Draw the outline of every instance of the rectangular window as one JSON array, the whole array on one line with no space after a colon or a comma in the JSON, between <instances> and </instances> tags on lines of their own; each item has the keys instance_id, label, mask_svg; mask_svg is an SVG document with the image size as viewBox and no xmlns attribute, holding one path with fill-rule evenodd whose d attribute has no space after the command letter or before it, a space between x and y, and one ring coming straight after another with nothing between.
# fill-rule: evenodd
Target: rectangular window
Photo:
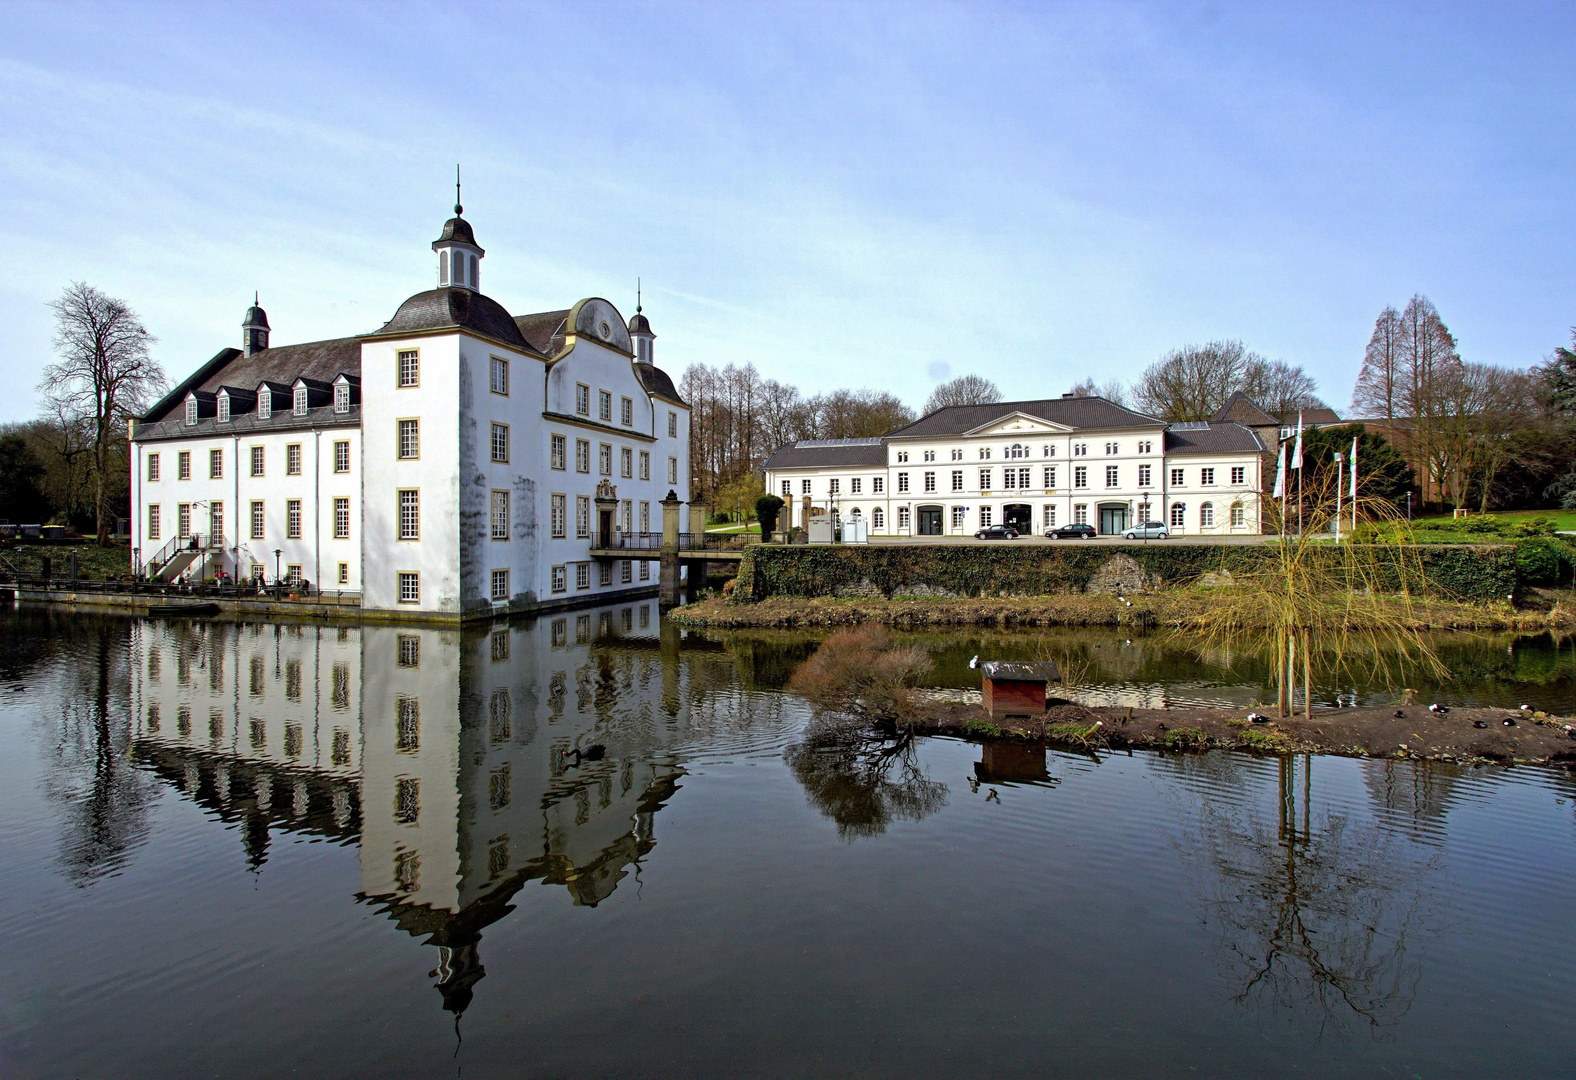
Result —
<instances>
[{"instance_id":1,"label":"rectangular window","mask_svg":"<svg viewBox=\"0 0 1576 1080\"><path fill-rule=\"evenodd\" d=\"M492 570L491 575L491 599L495 602L503 602L509 600L509 572L506 568L502 570Z\"/></svg>"},{"instance_id":2,"label":"rectangular window","mask_svg":"<svg viewBox=\"0 0 1576 1080\"><path fill-rule=\"evenodd\" d=\"M992 470L988 468L982 468L978 470L979 476L979 485L981 491L990 491L992 486Z\"/></svg>"},{"instance_id":3,"label":"rectangular window","mask_svg":"<svg viewBox=\"0 0 1576 1080\"><path fill-rule=\"evenodd\" d=\"M632 583L632 577L633 565L631 560L621 560L620 565L620 584L628 584Z\"/></svg>"},{"instance_id":4,"label":"rectangular window","mask_svg":"<svg viewBox=\"0 0 1576 1080\"><path fill-rule=\"evenodd\" d=\"M884 477L878 476L872 478L872 494L882 494L884 490Z\"/></svg>"},{"instance_id":5,"label":"rectangular window","mask_svg":"<svg viewBox=\"0 0 1576 1080\"><path fill-rule=\"evenodd\" d=\"M505 490L492 490L491 495L491 538L496 541L505 541L509 539L509 492Z\"/></svg>"},{"instance_id":6,"label":"rectangular window","mask_svg":"<svg viewBox=\"0 0 1576 1080\"><path fill-rule=\"evenodd\" d=\"M1215 483L1215 470L1211 467L1201 468L1200 475L1200 484L1211 486Z\"/></svg>"},{"instance_id":7,"label":"rectangular window","mask_svg":"<svg viewBox=\"0 0 1576 1080\"><path fill-rule=\"evenodd\" d=\"M576 496L576 538L587 538L590 534L590 505L591 501L588 496Z\"/></svg>"},{"instance_id":8,"label":"rectangular window","mask_svg":"<svg viewBox=\"0 0 1576 1080\"><path fill-rule=\"evenodd\" d=\"M564 538L566 534L566 496L561 494L553 494L550 498L550 520L551 536L555 538Z\"/></svg>"},{"instance_id":9,"label":"rectangular window","mask_svg":"<svg viewBox=\"0 0 1576 1080\"><path fill-rule=\"evenodd\" d=\"M623 478L631 478L633 475L633 450L630 448L621 448L620 455L620 476Z\"/></svg>"},{"instance_id":10,"label":"rectangular window","mask_svg":"<svg viewBox=\"0 0 1576 1080\"><path fill-rule=\"evenodd\" d=\"M401 459L414 459L419 458L420 441L418 419L402 419L397 422L397 457Z\"/></svg>"},{"instance_id":11,"label":"rectangular window","mask_svg":"<svg viewBox=\"0 0 1576 1080\"><path fill-rule=\"evenodd\" d=\"M1048 529L1056 527L1056 507L1052 504L1046 504L1043 508L1043 521L1044 527Z\"/></svg>"},{"instance_id":12,"label":"rectangular window","mask_svg":"<svg viewBox=\"0 0 1576 1080\"><path fill-rule=\"evenodd\" d=\"M631 426L633 422L633 402L631 398L627 397L621 397L621 423L625 426Z\"/></svg>"},{"instance_id":13,"label":"rectangular window","mask_svg":"<svg viewBox=\"0 0 1576 1080\"><path fill-rule=\"evenodd\" d=\"M591 584L590 563L583 562L575 564L576 568L576 590L582 590L589 589Z\"/></svg>"},{"instance_id":14,"label":"rectangular window","mask_svg":"<svg viewBox=\"0 0 1576 1080\"><path fill-rule=\"evenodd\" d=\"M555 434L550 436L550 468L563 471L566 467L566 440L565 436Z\"/></svg>"},{"instance_id":15,"label":"rectangular window","mask_svg":"<svg viewBox=\"0 0 1576 1080\"><path fill-rule=\"evenodd\" d=\"M598 449L598 470L600 475L607 476L612 476L612 445L604 443L600 443Z\"/></svg>"},{"instance_id":16,"label":"rectangular window","mask_svg":"<svg viewBox=\"0 0 1576 1080\"><path fill-rule=\"evenodd\" d=\"M189 451L182 451L178 453L178 480L189 480L191 477L191 456Z\"/></svg>"},{"instance_id":17,"label":"rectangular window","mask_svg":"<svg viewBox=\"0 0 1576 1080\"><path fill-rule=\"evenodd\" d=\"M309 392L305 386L295 388L293 396L293 414L299 416L303 416L307 414L309 406Z\"/></svg>"},{"instance_id":18,"label":"rectangular window","mask_svg":"<svg viewBox=\"0 0 1576 1080\"><path fill-rule=\"evenodd\" d=\"M198 422L199 416L199 406L195 397L189 397L186 402L185 411L185 423L188 425L194 425Z\"/></svg>"},{"instance_id":19,"label":"rectangular window","mask_svg":"<svg viewBox=\"0 0 1576 1080\"><path fill-rule=\"evenodd\" d=\"M420 638L416 635L402 635L398 635L397 644L398 648L397 661L397 666L407 668L419 667L420 659Z\"/></svg>"},{"instance_id":20,"label":"rectangular window","mask_svg":"<svg viewBox=\"0 0 1576 1080\"><path fill-rule=\"evenodd\" d=\"M287 475L301 475L301 444L290 444L286 446L287 454Z\"/></svg>"},{"instance_id":21,"label":"rectangular window","mask_svg":"<svg viewBox=\"0 0 1576 1080\"><path fill-rule=\"evenodd\" d=\"M209 453L209 463L210 479L219 479L223 477L223 453L222 449L211 449Z\"/></svg>"},{"instance_id":22,"label":"rectangular window","mask_svg":"<svg viewBox=\"0 0 1576 1080\"><path fill-rule=\"evenodd\" d=\"M191 536L191 507L189 503L179 503L178 508L178 537L183 538Z\"/></svg>"},{"instance_id":23,"label":"rectangular window","mask_svg":"<svg viewBox=\"0 0 1576 1080\"><path fill-rule=\"evenodd\" d=\"M1179 529L1185 526L1185 504L1175 504L1171 507L1170 516L1170 524L1173 529Z\"/></svg>"},{"instance_id":24,"label":"rectangular window","mask_svg":"<svg viewBox=\"0 0 1576 1080\"><path fill-rule=\"evenodd\" d=\"M901 472L897 474L897 491L900 493L905 493L909 491L909 475L905 472Z\"/></svg>"},{"instance_id":25,"label":"rectangular window","mask_svg":"<svg viewBox=\"0 0 1576 1080\"><path fill-rule=\"evenodd\" d=\"M1245 466L1236 466L1231 468L1231 484L1236 485L1241 485L1245 483Z\"/></svg>"},{"instance_id":26,"label":"rectangular window","mask_svg":"<svg viewBox=\"0 0 1576 1080\"><path fill-rule=\"evenodd\" d=\"M1151 485L1152 479L1151 466L1146 464L1138 466L1138 485L1141 487L1146 487Z\"/></svg>"},{"instance_id":27,"label":"rectangular window","mask_svg":"<svg viewBox=\"0 0 1576 1080\"><path fill-rule=\"evenodd\" d=\"M645 481L650 480L650 453L642 450L639 454L639 479Z\"/></svg>"},{"instance_id":28,"label":"rectangular window","mask_svg":"<svg viewBox=\"0 0 1576 1080\"><path fill-rule=\"evenodd\" d=\"M347 382L339 382L334 385L334 412L342 414L348 412L350 403L350 388Z\"/></svg>"},{"instance_id":29,"label":"rectangular window","mask_svg":"<svg viewBox=\"0 0 1576 1080\"><path fill-rule=\"evenodd\" d=\"M1233 528L1240 528L1245 526L1245 509L1240 505L1233 505L1230 509L1230 523Z\"/></svg>"},{"instance_id":30,"label":"rectangular window","mask_svg":"<svg viewBox=\"0 0 1576 1080\"><path fill-rule=\"evenodd\" d=\"M158 481L160 478L160 456L157 452L147 455L147 479L150 481Z\"/></svg>"},{"instance_id":31,"label":"rectangular window","mask_svg":"<svg viewBox=\"0 0 1576 1080\"><path fill-rule=\"evenodd\" d=\"M644 500L640 506L640 531L643 533L650 532L650 503Z\"/></svg>"},{"instance_id":32,"label":"rectangular window","mask_svg":"<svg viewBox=\"0 0 1576 1080\"><path fill-rule=\"evenodd\" d=\"M612 396L610 392L601 389L598 393L598 418L603 421L607 422L611 422L612 416Z\"/></svg>"},{"instance_id":33,"label":"rectangular window","mask_svg":"<svg viewBox=\"0 0 1576 1080\"><path fill-rule=\"evenodd\" d=\"M801 481L801 493L806 495L811 494L811 489L812 481L809 479L805 479Z\"/></svg>"},{"instance_id":34,"label":"rectangular window","mask_svg":"<svg viewBox=\"0 0 1576 1080\"><path fill-rule=\"evenodd\" d=\"M398 387L415 387L419 385L419 350L406 350L398 352Z\"/></svg>"},{"instance_id":35,"label":"rectangular window","mask_svg":"<svg viewBox=\"0 0 1576 1080\"><path fill-rule=\"evenodd\" d=\"M926 492L934 492L937 490L936 479L936 473L933 471L926 471L923 475L923 490Z\"/></svg>"},{"instance_id":36,"label":"rectangular window","mask_svg":"<svg viewBox=\"0 0 1576 1080\"><path fill-rule=\"evenodd\" d=\"M334 527L334 539L348 539L350 535L350 499L346 497L336 497L333 501Z\"/></svg>"},{"instance_id":37,"label":"rectangular window","mask_svg":"<svg viewBox=\"0 0 1576 1080\"><path fill-rule=\"evenodd\" d=\"M981 528L988 527L992 524L993 510L992 506L980 506L979 515Z\"/></svg>"},{"instance_id":38,"label":"rectangular window","mask_svg":"<svg viewBox=\"0 0 1576 1080\"><path fill-rule=\"evenodd\" d=\"M668 483L675 486L678 482L678 461L676 457L670 457L668 460Z\"/></svg>"},{"instance_id":39,"label":"rectangular window","mask_svg":"<svg viewBox=\"0 0 1576 1080\"><path fill-rule=\"evenodd\" d=\"M350 445L348 441L335 441L334 446L334 462L333 469L335 473L348 473L350 469Z\"/></svg>"},{"instance_id":40,"label":"rectangular window","mask_svg":"<svg viewBox=\"0 0 1576 1080\"><path fill-rule=\"evenodd\" d=\"M398 540L419 540L419 489L400 489L397 493L398 517Z\"/></svg>"},{"instance_id":41,"label":"rectangular window","mask_svg":"<svg viewBox=\"0 0 1576 1080\"><path fill-rule=\"evenodd\" d=\"M1074 509L1074 524L1088 524L1088 509L1087 504L1075 504Z\"/></svg>"},{"instance_id":42,"label":"rectangular window","mask_svg":"<svg viewBox=\"0 0 1576 1080\"><path fill-rule=\"evenodd\" d=\"M1018 485L1020 489L1028 489L1030 486L1030 479L1031 471L1030 467L1020 467L1018 470Z\"/></svg>"},{"instance_id":43,"label":"rectangular window","mask_svg":"<svg viewBox=\"0 0 1576 1080\"><path fill-rule=\"evenodd\" d=\"M862 478L855 477L850 480L850 490L851 494L858 495L862 493Z\"/></svg>"},{"instance_id":44,"label":"rectangular window","mask_svg":"<svg viewBox=\"0 0 1576 1080\"><path fill-rule=\"evenodd\" d=\"M250 503L250 538L256 540L265 539L265 503L260 500L255 500Z\"/></svg>"},{"instance_id":45,"label":"rectangular window","mask_svg":"<svg viewBox=\"0 0 1576 1080\"><path fill-rule=\"evenodd\" d=\"M1017 470L1013 468L1009 467L1003 470L1004 489L1017 489Z\"/></svg>"},{"instance_id":46,"label":"rectangular window","mask_svg":"<svg viewBox=\"0 0 1576 1080\"><path fill-rule=\"evenodd\" d=\"M669 411L668 416L668 435L671 439L677 437L678 418L676 412Z\"/></svg>"},{"instance_id":47,"label":"rectangular window","mask_svg":"<svg viewBox=\"0 0 1576 1080\"><path fill-rule=\"evenodd\" d=\"M963 470L952 470L951 475L951 490L955 492L964 490L964 474Z\"/></svg>"},{"instance_id":48,"label":"rectangular window","mask_svg":"<svg viewBox=\"0 0 1576 1080\"><path fill-rule=\"evenodd\" d=\"M259 388L257 404L257 414L260 419L271 419L273 401L272 391L268 386L264 385Z\"/></svg>"},{"instance_id":49,"label":"rectangular window","mask_svg":"<svg viewBox=\"0 0 1576 1080\"><path fill-rule=\"evenodd\" d=\"M1119 484L1119 468L1116 466L1107 466L1105 470L1105 486L1108 488L1116 488Z\"/></svg>"},{"instance_id":50,"label":"rectangular window","mask_svg":"<svg viewBox=\"0 0 1576 1080\"><path fill-rule=\"evenodd\" d=\"M227 422L231 419L230 408L230 402L228 394L220 394L217 400L217 420L220 422Z\"/></svg>"},{"instance_id":51,"label":"rectangular window","mask_svg":"<svg viewBox=\"0 0 1576 1080\"><path fill-rule=\"evenodd\" d=\"M211 543L217 544L221 542L224 534L224 517L223 502L215 501L210 504L209 510L210 516L210 531Z\"/></svg>"},{"instance_id":52,"label":"rectangular window","mask_svg":"<svg viewBox=\"0 0 1576 1080\"><path fill-rule=\"evenodd\" d=\"M612 562L602 562L599 566L599 585L603 587L611 586L612 582Z\"/></svg>"},{"instance_id":53,"label":"rectangular window","mask_svg":"<svg viewBox=\"0 0 1576 1080\"><path fill-rule=\"evenodd\" d=\"M575 394L575 410L578 415L590 416L590 391L588 386L584 384L577 384Z\"/></svg>"},{"instance_id":54,"label":"rectangular window","mask_svg":"<svg viewBox=\"0 0 1576 1080\"><path fill-rule=\"evenodd\" d=\"M1055 489L1056 485L1056 467L1052 466L1047 466L1042 469L1043 488L1047 490Z\"/></svg>"},{"instance_id":55,"label":"rectangular window","mask_svg":"<svg viewBox=\"0 0 1576 1080\"><path fill-rule=\"evenodd\" d=\"M149 540L159 540L161 536L161 509L159 505L153 504L148 506L148 519L147 532Z\"/></svg>"},{"instance_id":56,"label":"rectangular window","mask_svg":"<svg viewBox=\"0 0 1576 1080\"><path fill-rule=\"evenodd\" d=\"M632 500L626 499L621 501L620 510L620 519L622 531L628 534L632 529L632 521L633 505Z\"/></svg>"},{"instance_id":57,"label":"rectangular window","mask_svg":"<svg viewBox=\"0 0 1576 1080\"><path fill-rule=\"evenodd\" d=\"M301 499L289 499L287 503L287 539L301 539Z\"/></svg>"},{"instance_id":58,"label":"rectangular window","mask_svg":"<svg viewBox=\"0 0 1576 1080\"><path fill-rule=\"evenodd\" d=\"M286 579L287 583L293 586L299 586L303 578L302 566L298 564L287 564L286 569ZM299 688L293 696L299 699Z\"/></svg>"},{"instance_id":59,"label":"rectangular window","mask_svg":"<svg viewBox=\"0 0 1576 1080\"><path fill-rule=\"evenodd\" d=\"M506 424L492 423L491 428L491 460L496 463L507 463L509 459L509 428Z\"/></svg>"},{"instance_id":60,"label":"rectangular window","mask_svg":"<svg viewBox=\"0 0 1576 1080\"><path fill-rule=\"evenodd\" d=\"M831 478L828 483L828 494L835 495L839 494L839 490L840 480L837 478Z\"/></svg>"},{"instance_id":61,"label":"rectangular window","mask_svg":"<svg viewBox=\"0 0 1576 1080\"><path fill-rule=\"evenodd\" d=\"M577 439L575 444L576 448L576 471L580 473L590 473L590 443L586 440Z\"/></svg>"},{"instance_id":62,"label":"rectangular window","mask_svg":"<svg viewBox=\"0 0 1576 1080\"><path fill-rule=\"evenodd\" d=\"M507 396L509 392L509 366L508 361L497 357L492 357L490 363L490 389L492 393Z\"/></svg>"},{"instance_id":63,"label":"rectangular window","mask_svg":"<svg viewBox=\"0 0 1576 1080\"><path fill-rule=\"evenodd\" d=\"M265 475L265 446L250 446L250 476L259 477Z\"/></svg>"},{"instance_id":64,"label":"rectangular window","mask_svg":"<svg viewBox=\"0 0 1576 1080\"><path fill-rule=\"evenodd\" d=\"M1174 468L1170 470L1170 482L1171 486L1180 486L1184 485L1184 470L1181 468Z\"/></svg>"},{"instance_id":65,"label":"rectangular window","mask_svg":"<svg viewBox=\"0 0 1576 1080\"><path fill-rule=\"evenodd\" d=\"M1212 503L1204 503L1200 509L1200 523L1201 527L1212 527L1214 524L1214 512Z\"/></svg>"},{"instance_id":66,"label":"rectangular window","mask_svg":"<svg viewBox=\"0 0 1576 1080\"><path fill-rule=\"evenodd\" d=\"M904 530L910 528L910 508L906 506L900 506L897 512L897 526L899 530Z\"/></svg>"},{"instance_id":67,"label":"rectangular window","mask_svg":"<svg viewBox=\"0 0 1576 1080\"><path fill-rule=\"evenodd\" d=\"M641 560L639 563L639 580L643 582L650 580L650 564L649 560ZM642 612L644 615L644 608Z\"/></svg>"},{"instance_id":68,"label":"rectangular window","mask_svg":"<svg viewBox=\"0 0 1576 1080\"><path fill-rule=\"evenodd\" d=\"M346 562L338 562L338 584L344 585L349 583L349 564Z\"/></svg>"},{"instance_id":69,"label":"rectangular window","mask_svg":"<svg viewBox=\"0 0 1576 1080\"><path fill-rule=\"evenodd\" d=\"M1074 488L1088 488L1088 468L1085 466L1077 466L1074 470Z\"/></svg>"},{"instance_id":70,"label":"rectangular window","mask_svg":"<svg viewBox=\"0 0 1576 1080\"><path fill-rule=\"evenodd\" d=\"M951 512L951 527L955 530L961 530L964 526L966 522L966 517L967 507L963 506L953 506Z\"/></svg>"},{"instance_id":71,"label":"rectangular window","mask_svg":"<svg viewBox=\"0 0 1576 1080\"><path fill-rule=\"evenodd\" d=\"M415 572L399 572L398 577L399 603L418 603L420 598L419 574Z\"/></svg>"}]
</instances>

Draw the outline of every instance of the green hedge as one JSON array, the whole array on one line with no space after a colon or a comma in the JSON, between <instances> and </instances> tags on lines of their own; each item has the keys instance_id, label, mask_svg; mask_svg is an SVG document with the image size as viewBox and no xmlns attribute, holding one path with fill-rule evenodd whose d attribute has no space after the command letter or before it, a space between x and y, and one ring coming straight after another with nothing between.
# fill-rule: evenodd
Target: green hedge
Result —
<instances>
[{"instance_id":1,"label":"green hedge","mask_svg":"<svg viewBox=\"0 0 1576 1080\"><path fill-rule=\"evenodd\" d=\"M1164 587L1187 585L1209 572L1258 570L1275 557L1274 549L1265 545L1160 544L1022 546L940 545L804 546L752 545L746 549L730 603L746 604L777 596L807 598L843 595L878 594L885 597L930 593L964 596L1039 595L1085 592L1093 576L1117 554L1128 556ZM1517 549L1509 545L1452 546L1430 545L1408 549L1420 559L1426 582L1438 593L1468 599L1499 599L1515 591L1518 582ZM1327 556L1336 557L1353 549L1331 547Z\"/></svg>"}]
</instances>

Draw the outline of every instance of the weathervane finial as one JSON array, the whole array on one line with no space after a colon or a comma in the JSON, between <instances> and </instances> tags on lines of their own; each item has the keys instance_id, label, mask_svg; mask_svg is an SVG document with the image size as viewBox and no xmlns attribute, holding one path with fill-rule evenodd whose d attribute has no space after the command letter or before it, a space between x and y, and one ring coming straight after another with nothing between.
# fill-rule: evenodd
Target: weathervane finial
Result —
<instances>
[{"instance_id":1,"label":"weathervane finial","mask_svg":"<svg viewBox=\"0 0 1576 1080\"><path fill-rule=\"evenodd\" d=\"M462 214L463 210L461 203L461 193L460 166L458 162L456 165L456 202L454 207L454 211L457 216Z\"/></svg>"},{"instance_id":2,"label":"weathervane finial","mask_svg":"<svg viewBox=\"0 0 1576 1080\"><path fill-rule=\"evenodd\" d=\"M641 282L639 277L637 277L637 315L642 311L641 300Z\"/></svg>"}]
</instances>

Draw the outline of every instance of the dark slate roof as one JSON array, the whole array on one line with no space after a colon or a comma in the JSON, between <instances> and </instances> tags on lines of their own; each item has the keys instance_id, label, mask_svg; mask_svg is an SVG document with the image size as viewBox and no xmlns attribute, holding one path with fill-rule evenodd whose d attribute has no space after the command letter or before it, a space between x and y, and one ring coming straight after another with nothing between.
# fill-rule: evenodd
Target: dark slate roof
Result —
<instances>
[{"instance_id":1,"label":"dark slate roof","mask_svg":"<svg viewBox=\"0 0 1576 1080\"><path fill-rule=\"evenodd\" d=\"M570 308L519 316L514 319L517 328L526 341L540 354L551 357L561 351L565 339L567 318Z\"/></svg>"},{"instance_id":2,"label":"dark slate roof","mask_svg":"<svg viewBox=\"0 0 1576 1080\"><path fill-rule=\"evenodd\" d=\"M636 361L634 366L637 376L648 393L666 398L671 401L681 404L685 404L675 387L670 376L655 365Z\"/></svg>"},{"instance_id":3,"label":"dark slate roof","mask_svg":"<svg viewBox=\"0 0 1576 1080\"><path fill-rule=\"evenodd\" d=\"M1304 427L1341 425L1345 423L1334 410L1323 405L1304 409L1300 411ZM1295 426L1298 421L1299 410L1290 410L1279 415L1279 424Z\"/></svg>"},{"instance_id":4,"label":"dark slate roof","mask_svg":"<svg viewBox=\"0 0 1576 1080\"><path fill-rule=\"evenodd\" d=\"M640 333L648 334L655 337L654 333L651 331L649 321L638 309L636 313L629 321L628 329L631 334Z\"/></svg>"},{"instance_id":5,"label":"dark slate roof","mask_svg":"<svg viewBox=\"0 0 1576 1080\"><path fill-rule=\"evenodd\" d=\"M377 331L376 335L413 334L431 330L454 328L470 330L524 351L535 351L522 335L514 320L500 304L485 295L461 287L443 287L411 296L403 303L390 321Z\"/></svg>"},{"instance_id":6,"label":"dark slate roof","mask_svg":"<svg viewBox=\"0 0 1576 1080\"><path fill-rule=\"evenodd\" d=\"M1234 423L1249 426L1276 426L1280 422L1242 392L1238 391L1232 394L1214 418L1213 423Z\"/></svg>"},{"instance_id":7,"label":"dark slate roof","mask_svg":"<svg viewBox=\"0 0 1576 1080\"><path fill-rule=\"evenodd\" d=\"M476 243L471 225L461 217L457 216L446 221L439 239L433 245L451 241L455 241L479 247Z\"/></svg>"},{"instance_id":8,"label":"dark slate roof","mask_svg":"<svg viewBox=\"0 0 1576 1080\"><path fill-rule=\"evenodd\" d=\"M1165 435L1165 453L1170 454L1210 454L1248 452L1266 452L1265 445L1256 432L1239 424L1192 424L1167 428Z\"/></svg>"},{"instance_id":9,"label":"dark slate roof","mask_svg":"<svg viewBox=\"0 0 1576 1080\"><path fill-rule=\"evenodd\" d=\"M288 395L290 385L298 378L304 376L327 384L341 372L359 377L361 353L359 340L354 337L284 346L258 351L248 358L236 349L223 350L191 377L180 384L144 417L147 422L157 422L177 412L189 391L200 390L215 393L223 386L254 389L263 382L273 383Z\"/></svg>"},{"instance_id":10,"label":"dark slate roof","mask_svg":"<svg viewBox=\"0 0 1576 1080\"><path fill-rule=\"evenodd\" d=\"M1074 428L1106 429L1162 426L1163 421L1131 410L1098 397L1061 397L1061 398L949 407L938 410L906 426L888 433L887 438L941 437L959 435L1015 413L1022 413Z\"/></svg>"},{"instance_id":11,"label":"dark slate roof","mask_svg":"<svg viewBox=\"0 0 1576 1080\"><path fill-rule=\"evenodd\" d=\"M887 460L886 449L881 438L800 441L780 447L766 459L763 469L821 467L864 467L885 465Z\"/></svg>"},{"instance_id":12,"label":"dark slate roof","mask_svg":"<svg viewBox=\"0 0 1576 1080\"><path fill-rule=\"evenodd\" d=\"M243 322L243 327L260 327L265 329L269 327L266 312L258 306L254 305L248 309Z\"/></svg>"}]
</instances>

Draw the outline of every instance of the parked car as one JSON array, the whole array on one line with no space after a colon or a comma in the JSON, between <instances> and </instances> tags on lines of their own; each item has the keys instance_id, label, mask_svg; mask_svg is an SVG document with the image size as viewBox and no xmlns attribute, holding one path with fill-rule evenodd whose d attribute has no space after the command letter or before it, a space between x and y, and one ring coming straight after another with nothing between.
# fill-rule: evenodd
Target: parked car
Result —
<instances>
[{"instance_id":1,"label":"parked car","mask_svg":"<svg viewBox=\"0 0 1576 1080\"><path fill-rule=\"evenodd\" d=\"M1169 530L1163 523L1151 521L1139 524L1127 530L1123 535L1127 540L1142 539L1169 539Z\"/></svg>"},{"instance_id":2,"label":"parked car","mask_svg":"<svg viewBox=\"0 0 1576 1080\"><path fill-rule=\"evenodd\" d=\"M1020 535L1014 527L1002 524L996 524L978 530L974 535L976 539L1016 539Z\"/></svg>"},{"instance_id":3,"label":"parked car","mask_svg":"<svg viewBox=\"0 0 1576 1080\"><path fill-rule=\"evenodd\" d=\"M1058 528L1047 530L1045 536L1049 539L1062 539L1075 538L1092 539L1097 535L1095 528L1087 524L1068 524Z\"/></svg>"}]
</instances>

